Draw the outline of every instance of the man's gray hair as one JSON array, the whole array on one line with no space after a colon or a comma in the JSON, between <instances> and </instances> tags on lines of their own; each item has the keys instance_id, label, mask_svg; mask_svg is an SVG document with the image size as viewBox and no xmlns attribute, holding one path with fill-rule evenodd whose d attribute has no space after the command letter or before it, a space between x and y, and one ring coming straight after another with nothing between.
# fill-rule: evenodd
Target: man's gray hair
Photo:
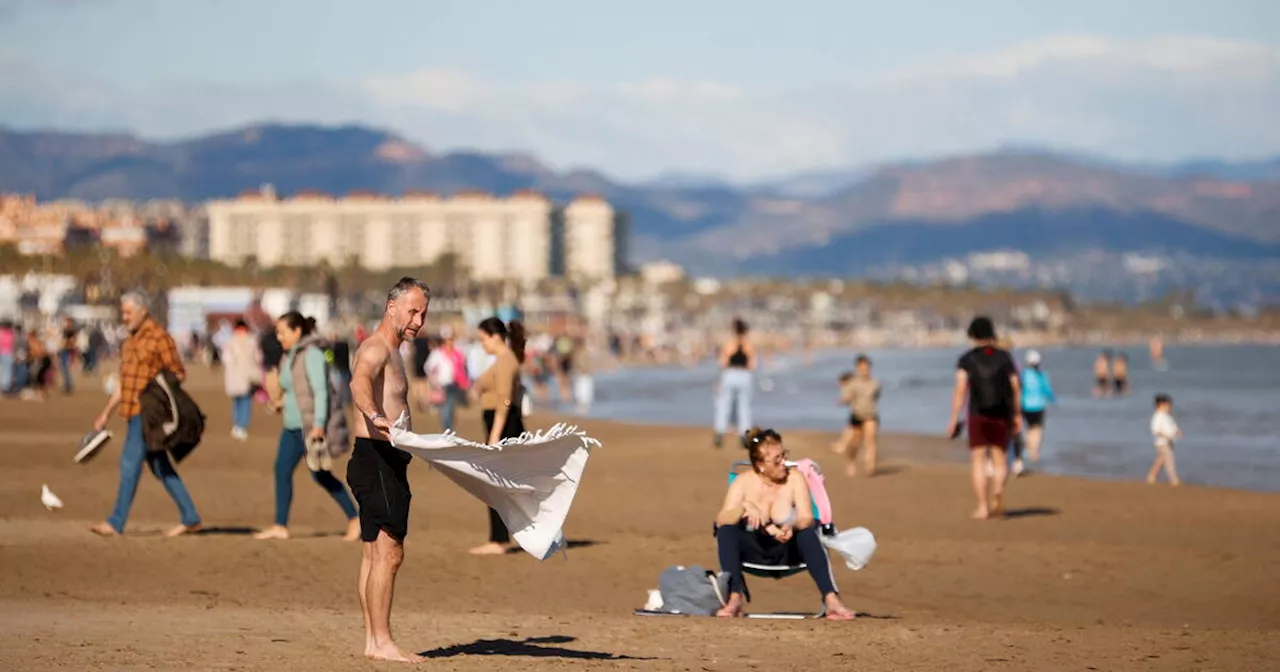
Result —
<instances>
[{"instance_id":1,"label":"man's gray hair","mask_svg":"<svg viewBox=\"0 0 1280 672\"><path fill-rule=\"evenodd\" d=\"M121 296L121 303L129 303L137 307L149 311L150 305L149 297L143 291L134 290L126 293Z\"/></svg>"},{"instance_id":2,"label":"man's gray hair","mask_svg":"<svg viewBox=\"0 0 1280 672\"><path fill-rule=\"evenodd\" d=\"M425 297L430 298L431 294L427 284L413 277L405 276L400 279L391 289L388 294L387 301L389 302L397 299L413 289L420 289L423 293Z\"/></svg>"}]
</instances>

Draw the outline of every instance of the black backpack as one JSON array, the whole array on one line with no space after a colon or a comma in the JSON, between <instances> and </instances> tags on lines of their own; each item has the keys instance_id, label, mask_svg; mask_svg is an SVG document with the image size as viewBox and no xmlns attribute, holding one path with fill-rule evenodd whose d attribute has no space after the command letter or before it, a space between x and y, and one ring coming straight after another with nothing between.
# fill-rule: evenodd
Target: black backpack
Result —
<instances>
[{"instance_id":1,"label":"black backpack","mask_svg":"<svg viewBox=\"0 0 1280 672\"><path fill-rule=\"evenodd\" d=\"M1012 412L1013 398L1013 389L1010 380L1011 366L1009 355L1003 351L992 348L972 351L971 357L970 384L972 410L982 415L998 415Z\"/></svg>"}]
</instances>

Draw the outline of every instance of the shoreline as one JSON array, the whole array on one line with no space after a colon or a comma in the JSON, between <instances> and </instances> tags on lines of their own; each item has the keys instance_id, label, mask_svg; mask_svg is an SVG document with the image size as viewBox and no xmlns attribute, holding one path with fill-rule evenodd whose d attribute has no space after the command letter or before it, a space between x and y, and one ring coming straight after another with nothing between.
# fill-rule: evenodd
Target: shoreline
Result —
<instances>
[{"instance_id":1,"label":"shoreline","mask_svg":"<svg viewBox=\"0 0 1280 672\"><path fill-rule=\"evenodd\" d=\"M877 464L892 467L923 467L951 469L967 474L968 447L963 435L953 441L942 435L903 432L885 432L878 435ZM696 432L706 436L705 447L709 452L718 450L711 445L711 427L671 422L652 423L637 421L587 417L569 413L535 411L529 422L540 416L549 420L536 424L549 426L561 421L581 428L586 425L606 427L613 431L629 431L642 434L655 429L667 431ZM802 427L774 427L788 441L800 440L807 446L806 455L819 463L829 483L833 479L846 479L842 467L845 457L831 452L827 447L841 435L839 431ZM1009 483L1029 479L1065 479L1089 483L1128 484L1157 488L1171 487L1163 479L1154 485L1148 485L1141 474L1131 477L1059 473L1040 470L1028 463L1024 474L1016 478L1010 475ZM1182 474L1183 482L1178 489L1195 489L1280 497L1280 492L1186 481L1186 474ZM724 448L717 451L735 459L745 459L746 453L726 434ZM868 480L866 476L860 474L850 480ZM702 446L690 446L690 450L698 450Z\"/></svg>"}]
</instances>

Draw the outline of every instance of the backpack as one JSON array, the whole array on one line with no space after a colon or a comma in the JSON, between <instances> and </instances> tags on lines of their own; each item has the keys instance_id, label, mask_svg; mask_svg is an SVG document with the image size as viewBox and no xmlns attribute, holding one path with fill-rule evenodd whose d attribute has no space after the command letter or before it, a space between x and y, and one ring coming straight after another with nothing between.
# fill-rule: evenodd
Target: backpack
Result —
<instances>
[{"instance_id":1,"label":"backpack","mask_svg":"<svg viewBox=\"0 0 1280 672\"><path fill-rule=\"evenodd\" d=\"M326 381L328 409L325 430L325 443L330 457L337 457L345 453L350 447L351 439L345 404L345 397L339 388L339 379L333 375L331 357L326 356L324 379ZM329 350L328 344L323 342L312 342L299 349L295 357L305 357L305 350L310 347L316 347L323 353ZM305 375L301 378L309 385Z\"/></svg>"},{"instance_id":2,"label":"backpack","mask_svg":"<svg viewBox=\"0 0 1280 672\"><path fill-rule=\"evenodd\" d=\"M1009 378L1010 368L1006 365L1010 363L1008 353L994 348L984 348L972 351L970 359L971 365L969 369L971 396L971 409L979 414L992 416L1012 413L1013 389Z\"/></svg>"},{"instance_id":3,"label":"backpack","mask_svg":"<svg viewBox=\"0 0 1280 672\"><path fill-rule=\"evenodd\" d=\"M706 570L699 565L687 566L673 566L661 573L659 580L659 589L662 605L660 610L666 613L711 616L726 604L729 593L729 574L724 572L717 573Z\"/></svg>"}]
</instances>

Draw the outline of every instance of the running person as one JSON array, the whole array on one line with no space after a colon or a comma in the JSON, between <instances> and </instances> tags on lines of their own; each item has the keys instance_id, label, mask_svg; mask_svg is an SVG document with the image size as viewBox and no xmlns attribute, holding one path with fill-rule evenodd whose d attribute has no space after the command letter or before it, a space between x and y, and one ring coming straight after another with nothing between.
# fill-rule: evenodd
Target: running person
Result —
<instances>
[{"instance_id":1,"label":"running person","mask_svg":"<svg viewBox=\"0 0 1280 672\"><path fill-rule=\"evenodd\" d=\"M428 285L410 277L403 277L389 292L381 321L373 334L362 341L356 353L351 388L354 405L363 418L355 423L354 431L356 438L347 471L348 484L358 503L361 538L363 542L358 591L366 629L365 656L372 659L405 662L421 662L423 657L404 652L393 641L390 628L390 614L396 574L403 559L403 542L406 535L411 494L407 478L407 468L412 456L395 448L388 439L393 423L409 411L408 385L403 358L398 354L401 344L414 338L424 323L430 297ZM411 422L403 429L412 430Z\"/></svg>"},{"instance_id":2,"label":"running person","mask_svg":"<svg viewBox=\"0 0 1280 672\"><path fill-rule=\"evenodd\" d=\"M881 391L881 382L871 376L871 360L865 355L859 355L856 360L856 374L842 384L841 401L849 405L850 413L847 426L842 436L841 451L849 457L845 472L849 476L857 476L856 461L860 447L865 447L864 466L867 476L874 476L876 468L877 435L879 422L878 403Z\"/></svg>"},{"instance_id":3,"label":"running person","mask_svg":"<svg viewBox=\"0 0 1280 672\"><path fill-rule=\"evenodd\" d=\"M1048 404L1055 403L1056 399L1049 377L1041 368L1041 357L1038 351L1033 350L1027 353L1026 360L1027 368L1023 369L1021 376L1022 390L1022 413L1026 430L1026 446L1030 460L1034 463L1038 462L1040 447L1043 439L1045 420L1045 412Z\"/></svg>"}]
</instances>

